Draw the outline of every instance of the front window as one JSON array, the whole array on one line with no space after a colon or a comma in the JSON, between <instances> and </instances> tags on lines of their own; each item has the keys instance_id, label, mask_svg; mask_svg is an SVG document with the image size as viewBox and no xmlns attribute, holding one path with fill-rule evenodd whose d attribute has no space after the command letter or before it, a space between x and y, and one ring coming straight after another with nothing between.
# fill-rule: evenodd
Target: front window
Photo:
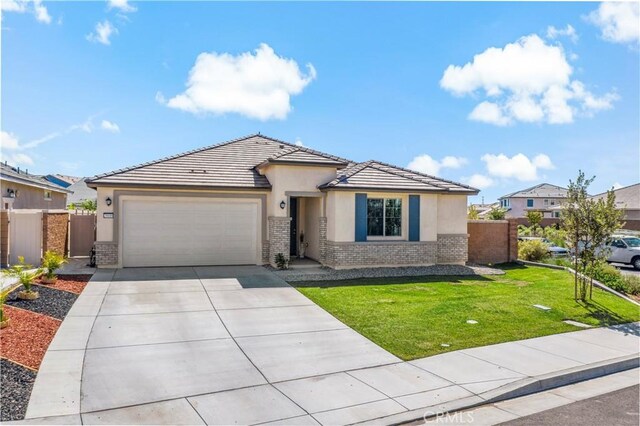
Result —
<instances>
[{"instance_id":1,"label":"front window","mask_svg":"<svg viewBox=\"0 0 640 426\"><path fill-rule=\"evenodd\" d=\"M543 206L547 206L549 205L549 201L548 199L544 199L543 204L545 205Z\"/></svg>"},{"instance_id":2,"label":"front window","mask_svg":"<svg viewBox=\"0 0 640 426\"><path fill-rule=\"evenodd\" d=\"M397 198L390 198L386 199L378 198L369 198L367 201L367 236L401 236L402 206L402 200Z\"/></svg>"},{"instance_id":3,"label":"front window","mask_svg":"<svg viewBox=\"0 0 640 426\"><path fill-rule=\"evenodd\" d=\"M44 193L44 199L47 200L51 200L52 198L51 191L49 191L45 190Z\"/></svg>"},{"instance_id":4,"label":"front window","mask_svg":"<svg viewBox=\"0 0 640 426\"><path fill-rule=\"evenodd\" d=\"M556 218L560 218L560 212L556 211L555 213L554 211L554 217Z\"/></svg>"},{"instance_id":5,"label":"front window","mask_svg":"<svg viewBox=\"0 0 640 426\"><path fill-rule=\"evenodd\" d=\"M534 200L532 199L527 199L527 207L533 207L534 205Z\"/></svg>"},{"instance_id":6,"label":"front window","mask_svg":"<svg viewBox=\"0 0 640 426\"><path fill-rule=\"evenodd\" d=\"M626 238L623 238L623 240L629 248L630 247L640 247L640 238L634 237L630 237Z\"/></svg>"}]
</instances>

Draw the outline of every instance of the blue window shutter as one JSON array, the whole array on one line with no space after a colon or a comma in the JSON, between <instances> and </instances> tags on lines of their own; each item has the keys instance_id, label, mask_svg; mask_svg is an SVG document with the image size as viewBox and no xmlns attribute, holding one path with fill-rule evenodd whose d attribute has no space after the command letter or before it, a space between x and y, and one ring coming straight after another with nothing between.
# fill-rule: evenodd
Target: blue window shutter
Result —
<instances>
[{"instance_id":1,"label":"blue window shutter","mask_svg":"<svg viewBox=\"0 0 640 426\"><path fill-rule=\"evenodd\" d=\"M420 241L420 195L409 195L409 241Z\"/></svg>"},{"instance_id":2,"label":"blue window shutter","mask_svg":"<svg viewBox=\"0 0 640 426\"><path fill-rule=\"evenodd\" d=\"M355 193L355 241L367 241L367 194L361 193Z\"/></svg>"}]
</instances>

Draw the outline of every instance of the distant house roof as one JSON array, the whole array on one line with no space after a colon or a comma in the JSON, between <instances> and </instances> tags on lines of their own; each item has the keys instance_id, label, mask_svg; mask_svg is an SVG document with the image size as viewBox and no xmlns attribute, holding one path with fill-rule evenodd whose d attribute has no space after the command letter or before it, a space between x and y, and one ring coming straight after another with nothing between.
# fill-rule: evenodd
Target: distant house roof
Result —
<instances>
[{"instance_id":1,"label":"distant house roof","mask_svg":"<svg viewBox=\"0 0 640 426\"><path fill-rule=\"evenodd\" d=\"M259 174L258 169L269 164L290 164L331 166L339 169L338 178L319 187L321 189L368 189L422 191L443 191L475 194L479 191L470 187L379 162L370 161L363 163L357 163L338 157L264 136L258 134L191 151L154 161L96 176L86 181L90 187L105 186L153 186L203 188L269 190L271 185L266 176Z\"/></svg>"},{"instance_id":2,"label":"distant house roof","mask_svg":"<svg viewBox=\"0 0 640 426\"><path fill-rule=\"evenodd\" d=\"M498 199L513 198L566 198L568 190L566 188L551 184L547 183L543 183L532 187L519 191L514 192L510 194L504 195Z\"/></svg>"},{"instance_id":3,"label":"distant house roof","mask_svg":"<svg viewBox=\"0 0 640 426\"><path fill-rule=\"evenodd\" d=\"M640 210L640 183L613 190L616 198L616 207L631 210ZM595 195L591 198L597 199L606 198L607 192Z\"/></svg>"},{"instance_id":4,"label":"distant house roof","mask_svg":"<svg viewBox=\"0 0 640 426\"><path fill-rule=\"evenodd\" d=\"M25 171L17 167L14 167L4 163L0 163L0 177L4 180L21 184L50 190L63 193L70 193L70 191L47 180L42 176L30 174ZM5 194L2 194L3 197Z\"/></svg>"},{"instance_id":5,"label":"distant house roof","mask_svg":"<svg viewBox=\"0 0 640 426\"><path fill-rule=\"evenodd\" d=\"M43 176L43 178L55 184L66 188L82 179L79 177L70 176L58 174L50 174Z\"/></svg>"},{"instance_id":6,"label":"distant house roof","mask_svg":"<svg viewBox=\"0 0 640 426\"><path fill-rule=\"evenodd\" d=\"M80 203L85 200L93 200L97 199L97 191L94 189L88 187L86 183L86 178L80 178L77 182L69 186L67 189L73 192L67 197L67 205L76 204Z\"/></svg>"}]
</instances>

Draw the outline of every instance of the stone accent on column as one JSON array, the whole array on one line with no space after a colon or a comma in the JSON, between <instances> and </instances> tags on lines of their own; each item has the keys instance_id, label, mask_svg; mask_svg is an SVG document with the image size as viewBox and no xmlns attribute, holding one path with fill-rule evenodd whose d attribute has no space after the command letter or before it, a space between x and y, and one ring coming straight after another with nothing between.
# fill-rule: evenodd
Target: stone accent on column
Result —
<instances>
[{"instance_id":1,"label":"stone accent on column","mask_svg":"<svg viewBox=\"0 0 640 426\"><path fill-rule=\"evenodd\" d=\"M442 264L465 264L468 258L468 234L438 234L437 239L437 263Z\"/></svg>"},{"instance_id":2,"label":"stone accent on column","mask_svg":"<svg viewBox=\"0 0 640 426\"><path fill-rule=\"evenodd\" d=\"M291 217L279 217L269 216L268 221L269 247L269 263L275 267L275 258L278 253L282 253L287 261L289 260L290 254L290 227Z\"/></svg>"},{"instance_id":3,"label":"stone accent on column","mask_svg":"<svg viewBox=\"0 0 640 426\"><path fill-rule=\"evenodd\" d=\"M515 219L508 219L508 245L509 249L508 256L508 261L513 262L517 260L518 256L518 221Z\"/></svg>"},{"instance_id":4,"label":"stone accent on column","mask_svg":"<svg viewBox=\"0 0 640 426\"><path fill-rule=\"evenodd\" d=\"M262 244L261 259L262 263L264 264L268 264L269 262L269 258L270 242L267 240L263 240Z\"/></svg>"},{"instance_id":5,"label":"stone accent on column","mask_svg":"<svg viewBox=\"0 0 640 426\"><path fill-rule=\"evenodd\" d=\"M319 220L319 260L322 265L326 263L327 237L327 217L320 217Z\"/></svg>"},{"instance_id":6,"label":"stone accent on column","mask_svg":"<svg viewBox=\"0 0 640 426\"><path fill-rule=\"evenodd\" d=\"M96 253L96 263L98 267L113 266L118 264L118 246L117 242L105 241L95 241L94 246Z\"/></svg>"}]
</instances>

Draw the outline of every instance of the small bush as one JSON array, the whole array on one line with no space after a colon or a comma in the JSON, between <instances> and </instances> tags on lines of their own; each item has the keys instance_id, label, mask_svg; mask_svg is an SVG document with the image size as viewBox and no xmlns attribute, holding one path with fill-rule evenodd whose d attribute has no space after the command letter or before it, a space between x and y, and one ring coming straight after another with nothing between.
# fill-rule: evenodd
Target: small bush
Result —
<instances>
[{"instance_id":1,"label":"small bush","mask_svg":"<svg viewBox=\"0 0 640 426\"><path fill-rule=\"evenodd\" d=\"M55 277L54 272L64 264L67 262L64 257L60 255L53 251L46 251L43 257L42 266L45 272L47 278L51 278Z\"/></svg>"},{"instance_id":2,"label":"small bush","mask_svg":"<svg viewBox=\"0 0 640 426\"><path fill-rule=\"evenodd\" d=\"M506 210L502 208L492 208L487 215L488 219L491 220L504 220L506 215Z\"/></svg>"},{"instance_id":3,"label":"small bush","mask_svg":"<svg viewBox=\"0 0 640 426\"><path fill-rule=\"evenodd\" d=\"M548 247L543 241L539 240L526 240L518 242L518 258L524 260L537 262L542 260L548 256Z\"/></svg>"},{"instance_id":4,"label":"small bush","mask_svg":"<svg viewBox=\"0 0 640 426\"><path fill-rule=\"evenodd\" d=\"M285 257L283 253L277 253L275 257L275 261L277 268L282 270L287 269L288 269L288 262Z\"/></svg>"},{"instance_id":5,"label":"small bush","mask_svg":"<svg viewBox=\"0 0 640 426\"><path fill-rule=\"evenodd\" d=\"M640 277L632 275L623 275L622 277L624 289L624 293L635 295L640 295Z\"/></svg>"},{"instance_id":6,"label":"small bush","mask_svg":"<svg viewBox=\"0 0 640 426\"><path fill-rule=\"evenodd\" d=\"M615 290L625 292L622 274L614 267L603 262L596 265L587 269L587 275Z\"/></svg>"}]
</instances>

